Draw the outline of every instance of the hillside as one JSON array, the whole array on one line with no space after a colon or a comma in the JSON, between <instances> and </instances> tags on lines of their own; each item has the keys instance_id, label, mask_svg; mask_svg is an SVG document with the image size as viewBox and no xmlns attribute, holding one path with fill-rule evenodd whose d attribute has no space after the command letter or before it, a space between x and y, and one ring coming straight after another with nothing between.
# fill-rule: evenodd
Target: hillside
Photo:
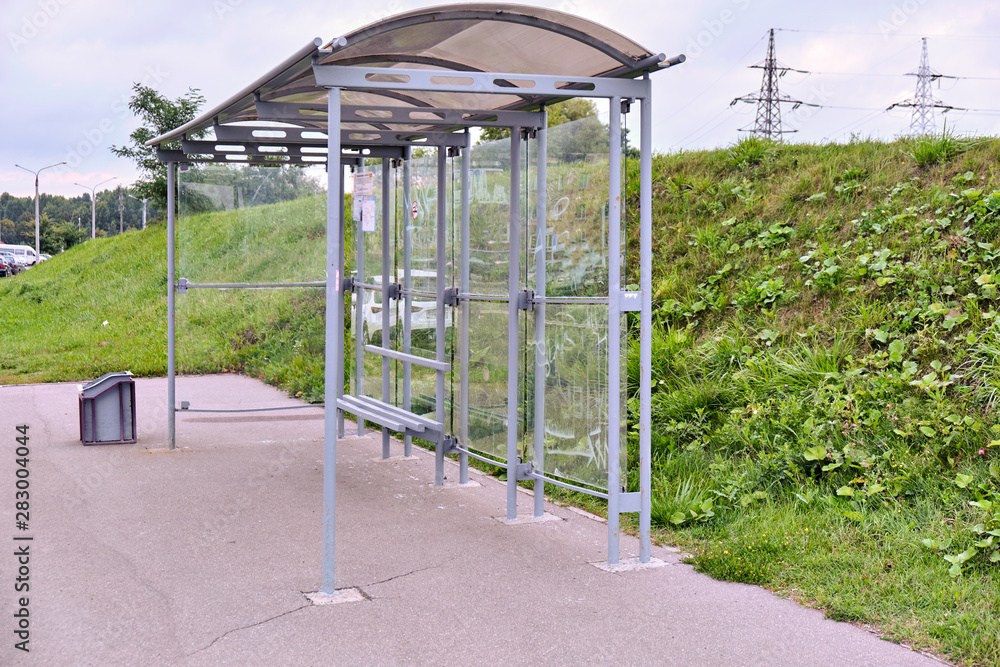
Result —
<instances>
[{"instance_id":1,"label":"hillside","mask_svg":"<svg viewBox=\"0 0 1000 667\"><path fill-rule=\"evenodd\" d=\"M1000 270L1000 140L962 140L947 134L921 141L863 142L840 146L777 145L750 139L725 150L664 155L654 159L654 523L662 539L690 551L695 567L716 577L763 585L822 608L834 618L876 625L889 636L969 664L1000 663L1000 550L1000 466L1000 421L994 408L1000 386ZM78 380L121 368L150 376L165 372L165 230L156 227L78 246L19 277L0 280L0 382ZM184 372L237 371L259 376L311 401L322 397L323 294L304 291L233 293L191 291L179 301L179 365ZM296 280L322 279L322 201L306 199L254 209L255 215L208 214L181 227L181 247L200 249L178 273L194 280L268 281L300 266ZM630 246L637 246L635 224L637 163L628 162ZM637 381L637 354L630 355L630 380Z\"/></svg>"}]
</instances>

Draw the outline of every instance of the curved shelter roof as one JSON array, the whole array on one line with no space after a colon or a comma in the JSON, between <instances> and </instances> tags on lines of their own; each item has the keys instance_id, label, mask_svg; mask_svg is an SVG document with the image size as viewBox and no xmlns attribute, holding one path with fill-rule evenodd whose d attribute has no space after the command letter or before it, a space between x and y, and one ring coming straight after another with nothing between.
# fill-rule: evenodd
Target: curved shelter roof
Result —
<instances>
[{"instance_id":1,"label":"curved shelter roof","mask_svg":"<svg viewBox=\"0 0 1000 667\"><path fill-rule=\"evenodd\" d=\"M238 140L241 135L218 130L222 126L273 123L326 132L328 90L317 81L313 65L457 72L479 72L577 77L633 78L683 61L683 56L669 61L613 30L577 16L551 10L518 5L478 3L425 8L389 17L324 43L318 38L226 101L191 122L148 142L156 146L215 128L215 141ZM494 116L461 112L538 109L541 105L579 93L579 84L565 82L566 95L533 93L520 80L510 77L496 82L518 92L505 93L452 90L426 90L353 87L342 92L342 131L403 131L410 132L452 130L469 125L505 124ZM326 144L308 132L287 133L280 141L286 145ZM185 146L185 153L204 153L208 146ZM326 161L316 155L310 161Z\"/></svg>"}]
</instances>

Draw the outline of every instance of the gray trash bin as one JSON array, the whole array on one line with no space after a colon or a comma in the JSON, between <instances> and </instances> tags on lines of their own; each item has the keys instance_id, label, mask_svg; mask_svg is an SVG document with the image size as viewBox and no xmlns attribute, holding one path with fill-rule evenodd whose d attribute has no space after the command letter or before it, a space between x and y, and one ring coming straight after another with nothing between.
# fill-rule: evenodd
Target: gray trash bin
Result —
<instances>
[{"instance_id":1,"label":"gray trash bin","mask_svg":"<svg viewBox=\"0 0 1000 667\"><path fill-rule=\"evenodd\" d=\"M81 441L84 445L133 443L137 442L135 412L135 385L131 372L112 372L104 375L90 383L80 386L79 404Z\"/></svg>"}]
</instances>

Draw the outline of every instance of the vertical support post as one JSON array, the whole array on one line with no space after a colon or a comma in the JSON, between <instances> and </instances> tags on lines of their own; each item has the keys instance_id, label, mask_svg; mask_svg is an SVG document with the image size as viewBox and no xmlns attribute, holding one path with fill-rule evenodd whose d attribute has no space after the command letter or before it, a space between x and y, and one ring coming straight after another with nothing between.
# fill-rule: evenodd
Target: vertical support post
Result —
<instances>
[{"instance_id":1,"label":"vertical support post","mask_svg":"<svg viewBox=\"0 0 1000 667\"><path fill-rule=\"evenodd\" d=\"M611 97L610 102L609 129L610 146L609 163L608 269L608 289L609 299L608 322L608 558L608 565L618 565L620 556L620 445L620 399L620 338L621 219L621 97Z\"/></svg>"},{"instance_id":2,"label":"vertical support post","mask_svg":"<svg viewBox=\"0 0 1000 667\"><path fill-rule=\"evenodd\" d=\"M408 145L404 148L403 177L403 206L404 212L403 251L404 275L403 284L406 291L403 301L403 353L411 354L412 299L412 295L408 291L412 289L412 232L414 221L411 211L412 204L411 189L412 174L411 149ZM403 409L411 411L411 365L408 361L403 363ZM409 458L412 454L412 439L411 435L404 435L404 456Z\"/></svg>"},{"instance_id":3,"label":"vertical support post","mask_svg":"<svg viewBox=\"0 0 1000 667\"><path fill-rule=\"evenodd\" d=\"M340 141L340 88L329 88L328 113L327 211L326 308L325 320L324 453L323 484L323 545L321 594L335 595L335 511L337 424L337 402L338 390L343 381L342 361L344 353L343 326L338 327L337 310L342 312L343 304L342 281L340 271L342 252L339 231L343 223L340 207L329 199L340 191L343 171L340 161L341 150Z\"/></svg>"},{"instance_id":4,"label":"vertical support post","mask_svg":"<svg viewBox=\"0 0 1000 667\"><path fill-rule=\"evenodd\" d=\"M345 256L345 180L343 176L343 166L338 156L328 158L327 170L333 168L338 170L339 191L338 222L336 268L335 277L339 276L342 285L344 280ZM344 333L344 293L338 288L336 307L337 347L336 381L337 395L338 399L344 396L344 368L345 364L344 353L345 348ZM345 431L344 410L337 408L337 437L344 437ZM327 215L328 219L330 214L328 209ZM330 166L333 161L335 166Z\"/></svg>"},{"instance_id":5,"label":"vertical support post","mask_svg":"<svg viewBox=\"0 0 1000 667\"><path fill-rule=\"evenodd\" d=\"M381 184L382 210L381 256L382 266L381 302L382 306L381 316L381 346L388 348L390 344L390 338L391 318L389 298L390 264L390 231L389 227L390 213L390 200L389 193L392 186L390 179L390 162L388 158L382 158L382 180ZM382 402L390 403L390 377L391 361L388 357L382 356ZM390 459L390 433L388 428L382 427L382 459Z\"/></svg>"},{"instance_id":6,"label":"vertical support post","mask_svg":"<svg viewBox=\"0 0 1000 667\"><path fill-rule=\"evenodd\" d=\"M521 127L512 127L510 142L510 207L509 230L508 358L507 401L507 519L512 521L517 519L517 468L519 463L518 452L518 386L519 336L518 332L519 316L520 268L519 244L520 238L520 189Z\"/></svg>"},{"instance_id":7,"label":"vertical support post","mask_svg":"<svg viewBox=\"0 0 1000 667\"><path fill-rule=\"evenodd\" d=\"M640 562L649 562L651 555L650 531L651 473L651 331L652 254L651 157L652 146L651 137L652 120L651 85L648 72L644 76L645 87L644 96L641 100L640 136L640 279L641 301L640 326L640 435L639 439L640 465Z\"/></svg>"},{"instance_id":8,"label":"vertical support post","mask_svg":"<svg viewBox=\"0 0 1000 667\"><path fill-rule=\"evenodd\" d=\"M470 289L470 200L471 134L466 130L466 142L462 149L461 174L461 219L460 242L461 246L460 257L460 294L468 294ZM459 372L460 383L459 398L459 432L462 445L468 445L469 387L469 328L470 302L466 297L459 301L460 315L460 349ZM460 453L460 484L468 484L468 455L464 451Z\"/></svg>"},{"instance_id":9,"label":"vertical support post","mask_svg":"<svg viewBox=\"0 0 1000 667\"><path fill-rule=\"evenodd\" d=\"M168 285L167 304L167 404L167 450L176 449L175 430L176 426L175 393L176 335L175 288L176 280L175 253L176 201L175 194L176 162L167 162L167 281Z\"/></svg>"},{"instance_id":10,"label":"vertical support post","mask_svg":"<svg viewBox=\"0 0 1000 667\"><path fill-rule=\"evenodd\" d=\"M546 295L546 277L547 184L547 109L542 107L542 126L537 132L536 201L536 240L534 248L535 262L535 294L542 297ZM535 304L534 319L534 339L535 357L534 380L534 466L544 473L545 399L546 382L545 303ZM536 479L534 483L534 517L544 516L544 480Z\"/></svg>"},{"instance_id":11,"label":"vertical support post","mask_svg":"<svg viewBox=\"0 0 1000 667\"><path fill-rule=\"evenodd\" d=\"M446 245L447 193L446 189L447 173L447 148L438 146L437 164L436 277L436 342L435 361L445 362L445 308L444 295L446 287L446 264L445 259ZM435 407L435 419L444 424L445 372L437 369L436 374ZM444 443L440 442L436 444L435 457L435 486L444 486Z\"/></svg>"},{"instance_id":12,"label":"vertical support post","mask_svg":"<svg viewBox=\"0 0 1000 667\"><path fill-rule=\"evenodd\" d=\"M365 233L363 229L363 222L355 222L356 250L356 287L354 292L355 296L355 333L356 337L355 346L355 388L357 396L364 396L365 367L364 360L365 355L364 346L366 342L364 334L366 324L364 320L364 304L366 296L366 289L361 285L365 279L364 265ZM357 433L359 437L365 435L364 418L358 414L357 421ZM362 158L356 168L358 173L364 173L364 159Z\"/></svg>"}]
</instances>

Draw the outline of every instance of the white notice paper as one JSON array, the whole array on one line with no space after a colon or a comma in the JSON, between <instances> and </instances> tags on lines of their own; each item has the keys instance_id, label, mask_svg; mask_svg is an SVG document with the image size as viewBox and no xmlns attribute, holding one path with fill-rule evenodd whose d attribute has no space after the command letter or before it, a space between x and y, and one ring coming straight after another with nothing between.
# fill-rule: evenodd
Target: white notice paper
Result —
<instances>
[{"instance_id":1,"label":"white notice paper","mask_svg":"<svg viewBox=\"0 0 1000 667\"><path fill-rule=\"evenodd\" d=\"M367 232L376 232L376 201L374 196L370 197L365 197L362 203L362 231Z\"/></svg>"}]
</instances>

